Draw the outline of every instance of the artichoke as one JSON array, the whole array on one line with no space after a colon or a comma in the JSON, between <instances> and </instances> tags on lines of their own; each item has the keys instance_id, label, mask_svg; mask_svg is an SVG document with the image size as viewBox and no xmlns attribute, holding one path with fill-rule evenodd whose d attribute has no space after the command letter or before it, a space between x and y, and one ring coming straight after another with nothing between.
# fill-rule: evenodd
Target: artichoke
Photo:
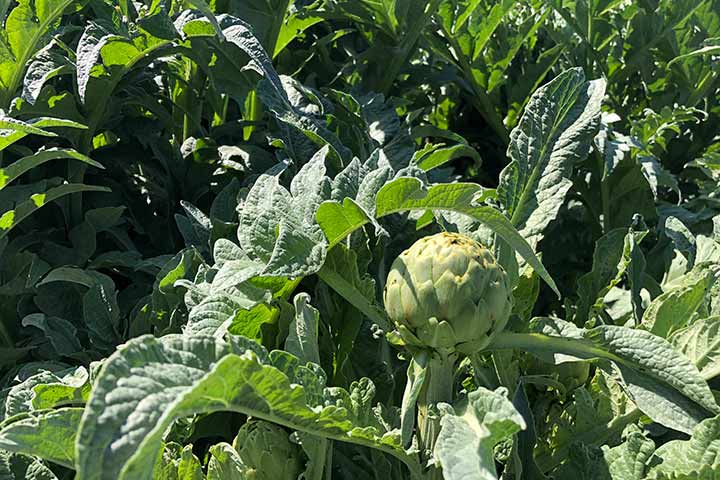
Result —
<instances>
[{"instance_id":1,"label":"artichoke","mask_svg":"<svg viewBox=\"0 0 720 480\"><path fill-rule=\"evenodd\" d=\"M549 375L556 376L558 382L562 384L567 392L571 392L587 382L589 377L590 369L590 364L587 362L566 362L556 365L542 361L533 356L531 356L526 369L526 373L530 375Z\"/></svg>"},{"instance_id":2,"label":"artichoke","mask_svg":"<svg viewBox=\"0 0 720 480\"><path fill-rule=\"evenodd\" d=\"M233 443L244 465L248 467L246 474L248 478L259 480L296 480L303 471L304 464L299 446L290 441L288 433L282 428L272 423L259 420L250 420L241 427Z\"/></svg>"},{"instance_id":3,"label":"artichoke","mask_svg":"<svg viewBox=\"0 0 720 480\"><path fill-rule=\"evenodd\" d=\"M512 294L507 275L489 250L469 237L460 234L444 232L420 239L395 260L388 275L384 295L385 308L390 318L395 324L401 338L406 344L421 347L427 347L447 355L457 352L468 354L486 347L498 333L504 329L512 309Z\"/></svg>"}]
</instances>

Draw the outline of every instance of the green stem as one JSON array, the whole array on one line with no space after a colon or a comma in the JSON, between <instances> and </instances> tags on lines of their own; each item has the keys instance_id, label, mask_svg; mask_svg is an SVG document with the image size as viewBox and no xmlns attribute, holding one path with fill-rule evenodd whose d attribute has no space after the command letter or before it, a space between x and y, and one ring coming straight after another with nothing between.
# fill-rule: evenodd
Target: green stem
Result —
<instances>
[{"instance_id":1,"label":"green stem","mask_svg":"<svg viewBox=\"0 0 720 480\"><path fill-rule=\"evenodd\" d=\"M430 459L440 430L440 416L437 410L437 403L452 403L454 387L454 366L457 355L446 356L435 353L429 359L427 370L427 376L422 389L418 398L417 408L418 444L422 459L426 461ZM429 479L442 479L442 474L440 468L432 467L429 473Z\"/></svg>"},{"instance_id":2,"label":"green stem","mask_svg":"<svg viewBox=\"0 0 720 480\"><path fill-rule=\"evenodd\" d=\"M582 339L553 336L537 333L517 333L503 332L497 336L488 349L491 350L500 350L511 349L532 352L560 353L577 357L583 359L601 358L622 364L626 363L625 360L601 348L591 344Z\"/></svg>"},{"instance_id":3,"label":"green stem","mask_svg":"<svg viewBox=\"0 0 720 480\"><path fill-rule=\"evenodd\" d=\"M259 103L256 91L251 91L248 95L246 103L246 120L251 124L243 128L243 137L245 141L249 140L253 132L256 128L256 124L262 117L263 111Z\"/></svg>"}]
</instances>

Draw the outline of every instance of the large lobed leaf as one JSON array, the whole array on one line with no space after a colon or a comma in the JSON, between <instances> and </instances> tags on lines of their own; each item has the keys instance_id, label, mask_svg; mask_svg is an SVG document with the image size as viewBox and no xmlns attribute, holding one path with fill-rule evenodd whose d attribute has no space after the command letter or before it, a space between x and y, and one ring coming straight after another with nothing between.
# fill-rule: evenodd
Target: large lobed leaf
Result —
<instances>
[{"instance_id":1,"label":"large lobed leaf","mask_svg":"<svg viewBox=\"0 0 720 480\"><path fill-rule=\"evenodd\" d=\"M162 436L173 420L197 413L220 411L237 411L319 436L375 447L399 457L413 468L415 462L400 446L399 431L383 431L378 422L367 423L369 417L365 414L360 418L349 393L341 389L325 389L323 378L314 366L301 366L296 358L284 352L267 353L262 347L241 337L232 337L228 342L207 336L187 336L171 335L159 339L149 336L139 337L127 343L107 360L97 380L78 433L77 466L78 479L152 479L153 466L162 446Z\"/></svg>"},{"instance_id":2,"label":"large lobed leaf","mask_svg":"<svg viewBox=\"0 0 720 480\"><path fill-rule=\"evenodd\" d=\"M497 192L514 225L533 247L543 238L545 228L557 215L572 184L571 175L574 165L586 157L599 124L600 108L605 90L605 80L586 81L582 69L577 68L565 71L533 94L517 127L512 131L508 152L511 162L502 172Z\"/></svg>"}]
</instances>

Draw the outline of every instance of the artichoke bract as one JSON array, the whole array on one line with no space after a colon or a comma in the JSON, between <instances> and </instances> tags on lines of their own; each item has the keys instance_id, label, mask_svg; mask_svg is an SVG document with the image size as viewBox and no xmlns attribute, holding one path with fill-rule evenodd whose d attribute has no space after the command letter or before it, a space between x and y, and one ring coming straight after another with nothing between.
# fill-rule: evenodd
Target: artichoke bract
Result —
<instances>
[{"instance_id":1,"label":"artichoke bract","mask_svg":"<svg viewBox=\"0 0 720 480\"><path fill-rule=\"evenodd\" d=\"M289 440L289 434L282 428L269 422L258 420L250 420L241 427L233 443L234 447L238 452L243 464L249 469L245 472L248 478L259 480L296 480L303 470L304 464L300 447Z\"/></svg>"},{"instance_id":2,"label":"artichoke bract","mask_svg":"<svg viewBox=\"0 0 720 480\"><path fill-rule=\"evenodd\" d=\"M404 342L410 345L431 348L447 355L456 352L469 354L486 347L505 327L512 309L512 294L507 275L489 250L471 238L460 234L444 232L420 239L395 260L388 275L384 295L385 308Z\"/></svg>"}]
</instances>

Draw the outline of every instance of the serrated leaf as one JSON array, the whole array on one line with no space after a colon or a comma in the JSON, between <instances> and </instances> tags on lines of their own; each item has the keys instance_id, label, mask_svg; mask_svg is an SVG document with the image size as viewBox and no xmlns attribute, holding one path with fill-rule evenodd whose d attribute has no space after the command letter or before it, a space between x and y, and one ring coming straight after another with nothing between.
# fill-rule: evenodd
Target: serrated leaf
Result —
<instances>
[{"instance_id":1,"label":"serrated leaf","mask_svg":"<svg viewBox=\"0 0 720 480\"><path fill-rule=\"evenodd\" d=\"M277 236L276 227L280 220L290 209L292 198L289 192L280 185L277 177L265 174L260 176L250 190L240 213L238 236L242 249L252 258L265 262L269 261L274 248Z\"/></svg>"},{"instance_id":2,"label":"serrated leaf","mask_svg":"<svg viewBox=\"0 0 720 480\"><path fill-rule=\"evenodd\" d=\"M633 432L628 437L624 443L612 448L604 448L603 453L605 460L607 464L610 476L614 480L644 480L646 477L646 465L656 449L653 441L647 438L639 432Z\"/></svg>"},{"instance_id":3,"label":"serrated leaf","mask_svg":"<svg viewBox=\"0 0 720 480\"><path fill-rule=\"evenodd\" d=\"M612 362L612 370L620 379L624 391L641 411L658 423L688 434L702 420L720 411L707 383L693 363L675 349L664 339L643 330L616 326L601 326L586 330L580 329L569 323L558 320L538 318L532 322L532 329L554 337L563 337L564 343L552 346L543 344L542 340L532 341L522 347L541 356L548 354L558 362L566 362L575 359L593 359L600 358ZM520 334L504 334L500 335L510 338ZM496 346L502 345L503 340L498 339ZM554 348L562 350L549 351Z\"/></svg>"},{"instance_id":4,"label":"serrated leaf","mask_svg":"<svg viewBox=\"0 0 720 480\"><path fill-rule=\"evenodd\" d=\"M720 456L718 452L720 448L720 417L716 416L705 420L696 426L692 432L690 440L672 440L659 447L655 452L650 462L650 478L657 476L661 478L683 478L682 475L689 475L684 478L702 478L700 472L706 469L717 470L720 466Z\"/></svg>"},{"instance_id":5,"label":"serrated leaf","mask_svg":"<svg viewBox=\"0 0 720 480\"><path fill-rule=\"evenodd\" d=\"M210 459L208 462L207 480L243 480L250 475L250 468L244 465L237 451L228 443L223 442L212 446L210 449Z\"/></svg>"},{"instance_id":6,"label":"serrated leaf","mask_svg":"<svg viewBox=\"0 0 720 480\"><path fill-rule=\"evenodd\" d=\"M294 358L281 351L277 365L262 347L240 337L234 337L228 342L205 336L184 336L170 335L159 339L149 336L139 337L125 344L106 361L97 379L79 430L76 466L79 480L104 479L151 479L155 460L160 451L163 433L175 419L197 412L236 411L315 435L379 448L400 458L412 467L416 465L399 446L399 434L394 431L386 433L358 422L347 408L339 406L328 396L323 406L308 403L308 391L300 383L311 386L318 379L305 372L306 381L295 375L292 381L284 372L291 366L286 362ZM350 398L348 393L338 396L339 388L333 398Z\"/></svg>"},{"instance_id":7,"label":"serrated leaf","mask_svg":"<svg viewBox=\"0 0 720 480\"><path fill-rule=\"evenodd\" d=\"M237 314L244 310L249 310L263 302L270 302L270 293L249 285L226 292L220 292L208 296L190 310L187 323L184 329L185 335L195 335L199 334L211 336L221 337L232 324Z\"/></svg>"},{"instance_id":8,"label":"serrated leaf","mask_svg":"<svg viewBox=\"0 0 720 480\"><path fill-rule=\"evenodd\" d=\"M543 237L545 228L557 215L572 184L571 175L575 163L586 157L597 129L600 116L600 108L605 90L605 80L586 81L582 69L571 69L561 74L533 94L517 127L512 131L508 152L511 162L502 172L497 192L514 225L534 248Z\"/></svg>"}]
</instances>

